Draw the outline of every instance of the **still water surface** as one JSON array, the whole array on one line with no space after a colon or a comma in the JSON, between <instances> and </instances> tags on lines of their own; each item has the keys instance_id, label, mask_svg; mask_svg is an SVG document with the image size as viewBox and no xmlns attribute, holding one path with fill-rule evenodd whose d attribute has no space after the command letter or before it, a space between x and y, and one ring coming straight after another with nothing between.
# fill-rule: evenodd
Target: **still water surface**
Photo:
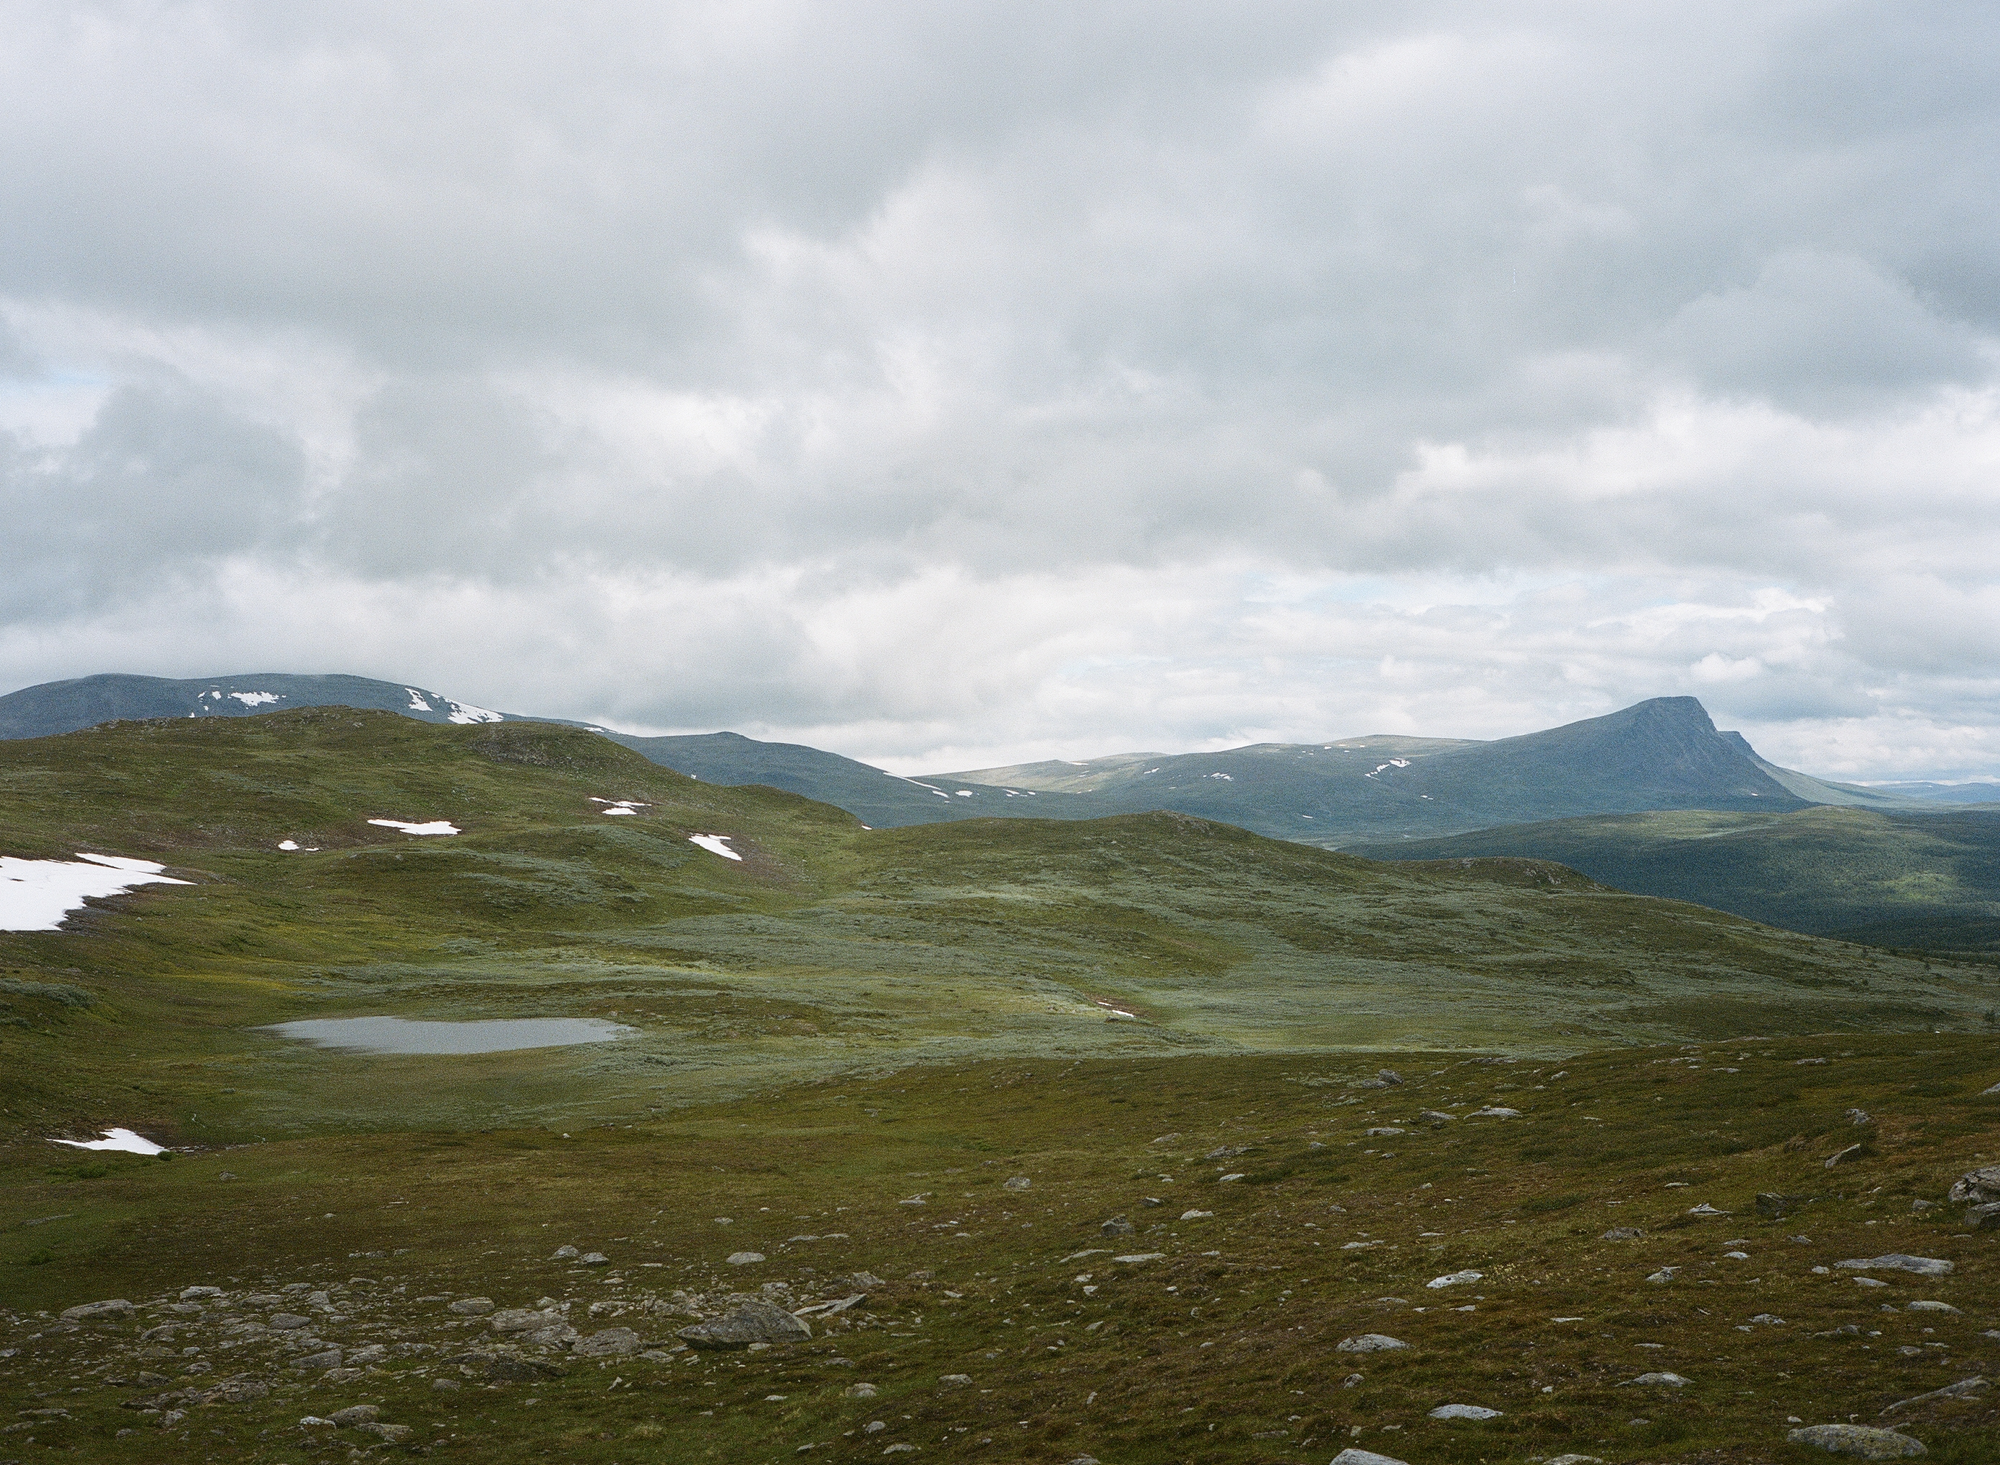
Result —
<instances>
[{"instance_id":1,"label":"still water surface","mask_svg":"<svg viewBox=\"0 0 2000 1465\"><path fill-rule=\"evenodd\" d=\"M487 1053L610 1041L629 1035L634 1029L601 1019L537 1018L449 1021L410 1020L389 1015L335 1019L301 1020L274 1025L266 1030L324 1048L379 1054L426 1055Z\"/></svg>"}]
</instances>

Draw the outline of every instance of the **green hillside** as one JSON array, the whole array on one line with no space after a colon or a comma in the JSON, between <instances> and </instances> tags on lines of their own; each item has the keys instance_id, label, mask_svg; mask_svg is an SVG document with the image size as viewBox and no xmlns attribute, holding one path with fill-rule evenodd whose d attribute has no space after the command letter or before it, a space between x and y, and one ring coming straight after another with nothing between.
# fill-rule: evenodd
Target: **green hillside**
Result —
<instances>
[{"instance_id":1,"label":"green hillside","mask_svg":"<svg viewBox=\"0 0 2000 1465\"><path fill-rule=\"evenodd\" d=\"M1492 829L1443 838L1357 846L1355 851L1375 858L1420 861L1509 856L1559 861L1612 886L1644 894L1694 902L1796 931L1898 948L2000 952L2000 812L1894 814L1847 808L1811 808L1768 815L1680 811L1574 819Z\"/></svg>"},{"instance_id":2,"label":"green hillside","mask_svg":"<svg viewBox=\"0 0 2000 1465\"><path fill-rule=\"evenodd\" d=\"M1992 967L1907 959L1613 890L1541 860L1382 865L1172 813L1072 822L978 820L882 831L787 793L689 780L584 731L523 722L454 727L331 708L261 717L129 723L0 746L0 854L151 857L188 882L96 902L58 930L0 935L0 1459L292 1461L426 1454L473 1465L941 1456L986 1461L1322 1462L1350 1443L1420 1465L1593 1455L1605 1461L1804 1462L1786 1421L1882 1420L1881 1410L2000 1365L1992 1248L1939 1202L1956 1174L2000 1152L1991 1087L2000 992ZM616 1043L453 1056L333 1054L257 1030L275 1021L356 1015L602 1017L633 1029ZM2000 1421L1979 1392L1921 1400L1888 1416L1948 1465L1993 1458ZM752 1301L807 1313L810 1336L752 1351L690 1349L678 1331ZM53 1147L115 1125L173 1144L170 1161ZM1892 1251L1951 1261L1948 1277L1874 1269L1866 1291L1833 1264ZM407 836L372 819L452 822L459 835ZM1356 1355L1340 1343L1391 1334L1407 1348ZM1432 1418L1447 1403L1499 1410L1486 1421Z\"/></svg>"}]
</instances>

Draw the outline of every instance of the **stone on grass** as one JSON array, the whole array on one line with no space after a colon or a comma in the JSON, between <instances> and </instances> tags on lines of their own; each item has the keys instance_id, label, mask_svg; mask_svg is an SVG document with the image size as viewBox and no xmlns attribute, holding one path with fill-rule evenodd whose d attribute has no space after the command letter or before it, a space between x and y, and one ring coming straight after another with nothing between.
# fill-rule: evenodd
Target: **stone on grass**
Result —
<instances>
[{"instance_id":1,"label":"stone on grass","mask_svg":"<svg viewBox=\"0 0 2000 1465\"><path fill-rule=\"evenodd\" d=\"M948 1387L969 1387L972 1383L971 1376L964 1374L948 1374L940 1377L939 1381L940 1385Z\"/></svg>"},{"instance_id":2,"label":"stone on grass","mask_svg":"<svg viewBox=\"0 0 2000 1465\"><path fill-rule=\"evenodd\" d=\"M877 1397L878 1392L877 1387L871 1383L859 1382L850 1385L842 1391L844 1397L858 1399L865 1399Z\"/></svg>"},{"instance_id":3,"label":"stone on grass","mask_svg":"<svg viewBox=\"0 0 2000 1465\"><path fill-rule=\"evenodd\" d=\"M489 1327L495 1334L529 1333L542 1331L564 1325L565 1320L559 1311L553 1310L515 1308L497 1311L489 1318Z\"/></svg>"},{"instance_id":4,"label":"stone on grass","mask_svg":"<svg viewBox=\"0 0 2000 1465\"><path fill-rule=\"evenodd\" d=\"M343 1351L337 1347L304 1355L293 1360L291 1366L295 1369L304 1372L321 1372L339 1368L343 1359Z\"/></svg>"},{"instance_id":5,"label":"stone on grass","mask_svg":"<svg viewBox=\"0 0 2000 1465\"><path fill-rule=\"evenodd\" d=\"M1470 1117L1486 1117L1505 1120L1522 1116L1520 1111L1512 1108L1501 1106L1487 1106L1473 1112Z\"/></svg>"},{"instance_id":6,"label":"stone on grass","mask_svg":"<svg viewBox=\"0 0 2000 1465\"><path fill-rule=\"evenodd\" d=\"M575 1246L566 1244L558 1248L552 1255L552 1259L559 1260L569 1260L578 1258L581 1254Z\"/></svg>"},{"instance_id":7,"label":"stone on grass","mask_svg":"<svg viewBox=\"0 0 2000 1465\"><path fill-rule=\"evenodd\" d=\"M135 1311L134 1304L122 1299L112 1299L70 1307L59 1314L63 1321L85 1321L103 1318L124 1318L132 1316Z\"/></svg>"},{"instance_id":8,"label":"stone on grass","mask_svg":"<svg viewBox=\"0 0 2000 1465\"><path fill-rule=\"evenodd\" d=\"M1481 1406L1460 1404L1450 1404L1436 1407L1428 1413L1431 1419L1448 1420L1461 1419L1470 1420L1484 1420L1501 1417L1502 1411Z\"/></svg>"},{"instance_id":9,"label":"stone on grass","mask_svg":"<svg viewBox=\"0 0 2000 1465\"><path fill-rule=\"evenodd\" d=\"M1455 1121L1456 1116L1432 1109L1424 1109L1419 1112L1418 1118L1434 1127L1440 1127L1447 1123Z\"/></svg>"},{"instance_id":10,"label":"stone on grass","mask_svg":"<svg viewBox=\"0 0 2000 1465\"><path fill-rule=\"evenodd\" d=\"M1755 1208L1759 1214L1774 1219L1781 1219L1788 1213L1810 1203L1810 1197L1773 1193L1759 1193L1755 1199Z\"/></svg>"},{"instance_id":11,"label":"stone on grass","mask_svg":"<svg viewBox=\"0 0 2000 1465\"><path fill-rule=\"evenodd\" d=\"M296 1314L282 1312L271 1315L268 1326L274 1331L289 1331L309 1328L311 1320L307 1317Z\"/></svg>"},{"instance_id":12,"label":"stone on grass","mask_svg":"<svg viewBox=\"0 0 2000 1465\"><path fill-rule=\"evenodd\" d=\"M1101 1234L1108 1237L1130 1236L1136 1233L1136 1227L1128 1220L1123 1217L1115 1217L1105 1221L1100 1228Z\"/></svg>"},{"instance_id":13,"label":"stone on grass","mask_svg":"<svg viewBox=\"0 0 2000 1465\"><path fill-rule=\"evenodd\" d=\"M1904 1408L1941 1399L1969 1398L1983 1395L1990 1386L1988 1380L1981 1376L1975 1376L1927 1393L1893 1403L1880 1412L1885 1415Z\"/></svg>"},{"instance_id":14,"label":"stone on grass","mask_svg":"<svg viewBox=\"0 0 2000 1465\"><path fill-rule=\"evenodd\" d=\"M1603 1465L1601 1458L1577 1453L1569 1453L1550 1458L1543 1465Z\"/></svg>"},{"instance_id":15,"label":"stone on grass","mask_svg":"<svg viewBox=\"0 0 2000 1465\"><path fill-rule=\"evenodd\" d=\"M1676 1373L1668 1372L1648 1372L1623 1382L1618 1387L1636 1386L1643 1387L1662 1387L1678 1389L1686 1386L1689 1381Z\"/></svg>"},{"instance_id":16,"label":"stone on grass","mask_svg":"<svg viewBox=\"0 0 2000 1465\"><path fill-rule=\"evenodd\" d=\"M755 1344L786 1343L805 1340L813 1336L810 1325L781 1308L762 1301L752 1301L737 1307L721 1318L704 1322L679 1330L677 1336L694 1347L706 1349L726 1349L745 1348Z\"/></svg>"},{"instance_id":17,"label":"stone on grass","mask_svg":"<svg viewBox=\"0 0 2000 1465\"><path fill-rule=\"evenodd\" d=\"M492 1313L496 1306L490 1298L482 1297L469 1297L456 1300L448 1304L448 1311L463 1316L482 1316Z\"/></svg>"},{"instance_id":18,"label":"stone on grass","mask_svg":"<svg viewBox=\"0 0 2000 1465\"><path fill-rule=\"evenodd\" d=\"M1483 1273L1468 1269L1437 1277L1426 1283L1428 1289L1440 1289L1461 1284L1475 1282L1483 1279Z\"/></svg>"},{"instance_id":19,"label":"stone on grass","mask_svg":"<svg viewBox=\"0 0 2000 1465\"><path fill-rule=\"evenodd\" d=\"M333 1412L329 1417L334 1424L341 1427L350 1427L365 1423L373 1422L380 1418L381 1409L376 1405L361 1404L347 1407Z\"/></svg>"},{"instance_id":20,"label":"stone on grass","mask_svg":"<svg viewBox=\"0 0 2000 1465\"><path fill-rule=\"evenodd\" d=\"M408 1438L412 1432L412 1426L377 1422L369 1422L356 1426L357 1432L374 1435L387 1443L398 1443Z\"/></svg>"},{"instance_id":21,"label":"stone on grass","mask_svg":"<svg viewBox=\"0 0 2000 1465\"><path fill-rule=\"evenodd\" d=\"M1923 1455L1926 1449L1919 1441L1893 1431L1849 1424L1822 1424L1793 1429L1786 1434L1789 1441L1814 1447L1832 1453L1868 1460L1889 1460Z\"/></svg>"},{"instance_id":22,"label":"stone on grass","mask_svg":"<svg viewBox=\"0 0 2000 1465\"><path fill-rule=\"evenodd\" d=\"M1965 1172L1949 1189L1947 1198L1951 1203L1979 1205L2000 1201L2000 1165L1987 1165Z\"/></svg>"},{"instance_id":23,"label":"stone on grass","mask_svg":"<svg viewBox=\"0 0 2000 1465\"><path fill-rule=\"evenodd\" d=\"M1183 1212L1179 1219L1183 1221L1212 1218L1215 1213L1207 1210L1191 1209Z\"/></svg>"},{"instance_id":24,"label":"stone on grass","mask_svg":"<svg viewBox=\"0 0 2000 1465\"><path fill-rule=\"evenodd\" d=\"M748 1251L740 1251L729 1255L726 1259L728 1265L739 1266L760 1263L766 1260L764 1254Z\"/></svg>"},{"instance_id":25,"label":"stone on grass","mask_svg":"<svg viewBox=\"0 0 2000 1465\"><path fill-rule=\"evenodd\" d=\"M571 1352L582 1357L606 1357L625 1356L639 1351L643 1341L631 1328L611 1327L576 1341Z\"/></svg>"},{"instance_id":26,"label":"stone on grass","mask_svg":"<svg viewBox=\"0 0 2000 1465\"><path fill-rule=\"evenodd\" d=\"M1864 1144L1856 1143L1836 1152L1824 1161L1824 1168L1830 1169L1842 1164L1856 1161L1864 1156Z\"/></svg>"},{"instance_id":27,"label":"stone on grass","mask_svg":"<svg viewBox=\"0 0 2000 1465\"><path fill-rule=\"evenodd\" d=\"M1407 1465L1399 1459L1375 1452L1354 1447L1344 1448L1334 1459L1331 1465Z\"/></svg>"},{"instance_id":28,"label":"stone on grass","mask_svg":"<svg viewBox=\"0 0 2000 1465\"><path fill-rule=\"evenodd\" d=\"M1403 1341L1390 1336L1377 1333L1366 1333L1341 1340L1336 1346L1336 1351L1347 1353L1366 1353L1404 1349L1410 1346Z\"/></svg>"},{"instance_id":29,"label":"stone on grass","mask_svg":"<svg viewBox=\"0 0 2000 1465\"><path fill-rule=\"evenodd\" d=\"M1032 1182L1030 1178L1022 1176L1009 1177L1003 1184L1003 1189L1012 1192L1022 1192L1031 1188Z\"/></svg>"},{"instance_id":30,"label":"stone on grass","mask_svg":"<svg viewBox=\"0 0 2000 1465\"><path fill-rule=\"evenodd\" d=\"M1836 1261L1835 1266L1844 1269L1882 1269L1901 1270L1924 1276L1946 1276L1954 1271L1954 1264L1948 1260L1920 1257L1897 1253L1889 1253L1877 1257Z\"/></svg>"},{"instance_id":31,"label":"stone on grass","mask_svg":"<svg viewBox=\"0 0 2000 1465\"><path fill-rule=\"evenodd\" d=\"M598 1252L590 1252L584 1254L580 1259L581 1264L585 1266L609 1266L609 1259L605 1254Z\"/></svg>"},{"instance_id":32,"label":"stone on grass","mask_svg":"<svg viewBox=\"0 0 2000 1465\"><path fill-rule=\"evenodd\" d=\"M1639 1239L1645 1234L1642 1228L1627 1226L1619 1226L1610 1229L1602 1235L1600 1239L1611 1241L1621 1241Z\"/></svg>"},{"instance_id":33,"label":"stone on grass","mask_svg":"<svg viewBox=\"0 0 2000 1465\"><path fill-rule=\"evenodd\" d=\"M1960 1314L1960 1309L1941 1301L1927 1300L1917 1300L1906 1303L1906 1311L1935 1312L1956 1315Z\"/></svg>"}]
</instances>

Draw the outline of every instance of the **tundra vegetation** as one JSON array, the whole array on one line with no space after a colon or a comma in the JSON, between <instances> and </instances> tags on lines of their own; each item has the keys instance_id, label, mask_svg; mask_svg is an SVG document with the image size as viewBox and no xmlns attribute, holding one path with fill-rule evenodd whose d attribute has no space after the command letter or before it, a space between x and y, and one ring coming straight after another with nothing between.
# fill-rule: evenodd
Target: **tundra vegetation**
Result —
<instances>
[{"instance_id":1,"label":"tundra vegetation","mask_svg":"<svg viewBox=\"0 0 2000 1465\"><path fill-rule=\"evenodd\" d=\"M60 930L0 936L0 1458L281 1460L422 1452L472 1461L880 1459L1323 1462L1350 1445L1409 1461L1823 1459L1790 1430L1833 1423L1891 1427L1946 1462L1993 1459L2000 1439L1988 1393L2000 1322L1981 1192L1953 1182L2000 1159L1992 967L1897 955L1614 890L1541 860L1381 865L1180 815L958 823L880 831L790 794L687 780L589 733L528 723L435 726L343 708L253 718L124 723L0 746L0 845L16 858L147 858L186 882L92 902ZM280 1021L352 1016L601 1018L629 1030L615 1042L484 1054L376 1055L325 1051L268 1032ZM118 1125L172 1147L160 1158L57 1147ZM369 820L449 824L459 835L413 836Z\"/></svg>"}]
</instances>

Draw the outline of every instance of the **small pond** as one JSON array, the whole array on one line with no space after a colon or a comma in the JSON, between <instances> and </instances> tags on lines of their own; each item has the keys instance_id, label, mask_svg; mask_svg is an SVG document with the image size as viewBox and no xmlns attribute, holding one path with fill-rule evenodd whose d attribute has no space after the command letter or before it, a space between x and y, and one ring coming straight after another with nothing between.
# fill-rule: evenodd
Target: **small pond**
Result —
<instances>
[{"instance_id":1,"label":"small pond","mask_svg":"<svg viewBox=\"0 0 2000 1465\"><path fill-rule=\"evenodd\" d=\"M350 1018L305 1020L272 1025L267 1031L329 1049L376 1054L427 1055L489 1053L613 1041L635 1031L628 1027L600 1019L536 1018L448 1021L411 1020L388 1015Z\"/></svg>"}]
</instances>

